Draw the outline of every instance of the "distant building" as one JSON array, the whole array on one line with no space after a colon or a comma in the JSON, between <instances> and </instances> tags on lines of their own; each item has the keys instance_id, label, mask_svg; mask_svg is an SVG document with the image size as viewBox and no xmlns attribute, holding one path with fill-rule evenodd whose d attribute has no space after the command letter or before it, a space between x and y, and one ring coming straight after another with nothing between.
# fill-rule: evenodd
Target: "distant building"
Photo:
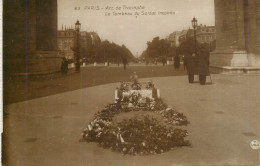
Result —
<instances>
[{"instance_id":1,"label":"distant building","mask_svg":"<svg viewBox=\"0 0 260 166\"><path fill-rule=\"evenodd\" d=\"M89 60L96 56L97 52L97 48L101 42L101 40L97 33L95 32L91 32L84 31L80 32L80 54L82 58L87 58Z\"/></svg>"},{"instance_id":2,"label":"distant building","mask_svg":"<svg viewBox=\"0 0 260 166\"><path fill-rule=\"evenodd\" d=\"M203 25L205 26L200 25L197 30L196 33L196 37L198 38L196 38L199 43L210 43L215 40L216 40L216 31L215 26L209 26Z\"/></svg>"},{"instance_id":3,"label":"distant building","mask_svg":"<svg viewBox=\"0 0 260 166\"><path fill-rule=\"evenodd\" d=\"M216 40L216 31L215 26L210 26L202 25L202 24L198 26L196 30L196 38L199 43L210 43L215 40ZM193 38L194 34L194 30L189 28L188 30L182 30L179 35L179 42L180 44L187 40L187 39L192 38Z\"/></svg>"},{"instance_id":4,"label":"distant building","mask_svg":"<svg viewBox=\"0 0 260 166\"><path fill-rule=\"evenodd\" d=\"M80 35L82 41L87 41L88 43L89 44L93 46L98 44L102 41L101 40L99 36L96 32L92 32L82 31L81 30Z\"/></svg>"},{"instance_id":5,"label":"distant building","mask_svg":"<svg viewBox=\"0 0 260 166\"><path fill-rule=\"evenodd\" d=\"M171 46L179 46L180 42L179 44L179 37L181 32L180 31L176 31L172 33L166 38L169 42L170 42Z\"/></svg>"},{"instance_id":6,"label":"distant building","mask_svg":"<svg viewBox=\"0 0 260 166\"><path fill-rule=\"evenodd\" d=\"M97 33L95 32L89 32L91 36L91 39L92 43L91 41L92 46L94 46L100 44L101 40Z\"/></svg>"},{"instance_id":7,"label":"distant building","mask_svg":"<svg viewBox=\"0 0 260 166\"><path fill-rule=\"evenodd\" d=\"M64 31L62 27L62 30L59 30L57 36L59 37L57 37L58 55L61 56L62 56L68 59L74 59L74 53L73 49L75 45L76 37L76 32L75 30L71 28L72 29L66 29L66 27Z\"/></svg>"},{"instance_id":8,"label":"distant building","mask_svg":"<svg viewBox=\"0 0 260 166\"><path fill-rule=\"evenodd\" d=\"M86 31L81 31L80 34L80 56L83 58L87 58L85 57L89 54L88 51L90 47L90 41L88 36L88 32Z\"/></svg>"},{"instance_id":9,"label":"distant building","mask_svg":"<svg viewBox=\"0 0 260 166\"><path fill-rule=\"evenodd\" d=\"M187 34L188 30L182 30L179 37L179 42L180 44L187 40Z\"/></svg>"},{"instance_id":10,"label":"distant building","mask_svg":"<svg viewBox=\"0 0 260 166\"><path fill-rule=\"evenodd\" d=\"M75 30L71 28L65 28L64 30L62 26L62 30L59 30L57 35L58 37L57 41L58 53L59 56L65 57L68 59L73 59L75 58L73 49L77 47L76 46L77 34ZM80 31L79 40L80 46L79 44L80 56L82 58L86 58L94 54L95 54L95 52L94 47L99 45L101 42L101 40L97 33L95 32Z\"/></svg>"}]
</instances>

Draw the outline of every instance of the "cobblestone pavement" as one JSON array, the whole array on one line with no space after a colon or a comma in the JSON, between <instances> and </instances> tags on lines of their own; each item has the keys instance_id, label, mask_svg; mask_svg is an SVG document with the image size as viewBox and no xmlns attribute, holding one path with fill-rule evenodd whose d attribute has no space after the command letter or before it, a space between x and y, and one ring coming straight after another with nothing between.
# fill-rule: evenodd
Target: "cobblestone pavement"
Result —
<instances>
[{"instance_id":1,"label":"cobblestone pavement","mask_svg":"<svg viewBox=\"0 0 260 166\"><path fill-rule=\"evenodd\" d=\"M260 106L259 102L260 96L260 76L232 75L212 75L213 84L209 83L203 87L199 83L189 84L186 76L181 76L152 78L155 84L161 91L161 95L165 102L187 116L190 122L186 128L189 133L188 139L192 142L192 147L177 148L169 152L157 155L145 156L132 156L120 154L100 147L95 143L89 143L79 142L81 136L81 132L96 112L103 108L107 104L113 102L114 95L114 91L118 83L114 83L86 88L44 97L22 102L6 105L4 109L8 113L4 119L4 141L7 165L14 166L55 166L59 165L78 166L122 165L131 166L160 165L158 166L173 165L259 165L259 150L252 150L249 143L253 140L259 140L260 132L259 122L260 116ZM144 81L149 79L141 79Z\"/></svg>"}]
</instances>

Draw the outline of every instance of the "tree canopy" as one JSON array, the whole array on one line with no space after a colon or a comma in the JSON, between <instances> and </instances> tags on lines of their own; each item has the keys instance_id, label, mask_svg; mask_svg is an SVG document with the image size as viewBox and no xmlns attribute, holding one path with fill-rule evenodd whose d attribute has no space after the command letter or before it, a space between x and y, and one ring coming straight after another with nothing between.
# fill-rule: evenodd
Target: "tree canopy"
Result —
<instances>
[{"instance_id":1,"label":"tree canopy","mask_svg":"<svg viewBox=\"0 0 260 166\"><path fill-rule=\"evenodd\" d=\"M180 46L178 48L180 54L185 55L190 55L194 53L195 53L195 49L194 49L195 47L194 38L188 38L187 40L180 44ZM209 57L209 53L215 49L216 47L216 41L213 41L211 44L207 43L199 43L198 40L196 44L197 46L197 53L203 53L204 55L208 55Z\"/></svg>"},{"instance_id":2,"label":"tree canopy","mask_svg":"<svg viewBox=\"0 0 260 166\"><path fill-rule=\"evenodd\" d=\"M174 45L171 45L169 41L164 39L160 39L159 37L155 37L152 41L148 41L147 44L147 48L142 54L140 57L140 58L145 59L159 59L163 57L166 58L173 57L177 54L178 55L190 55L194 53L195 51L195 49L194 38L189 38L180 44L178 47ZM210 44L208 43L199 43L197 40L197 53L202 53L202 51L204 55L209 55L210 51L212 51L215 49L216 45L216 41L211 42Z\"/></svg>"},{"instance_id":3,"label":"tree canopy","mask_svg":"<svg viewBox=\"0 0 260 166\"><path fill-rule=\"evenodd\" d=\"M147 44L147 49L143 52L141 57L144 58L155 59L153 58L159 59L163 57L168 58L166 57L171 57L175 56L177 48L175 46L171 46L170 42L169 41L164 39L160 39L159 37L154 37L152 41L148 41Z\"/></svg>"},{"instance_id":4,"label":"tree canopy","mask_svg":"<svg viewBox=\"0 0 260 166\"><path fill-rule=\"evenodd\" d=\"M130 61L134 59L134 57L130 50L124 45L121 46L115 43L111 42L110 42L107 40L106 40L102 42L101 43L98 48L97 53L93 60L99 62L112 62L117 63L121 62L123 57L127 58Z\"/></svg>"},{"instance_id":5,"label":"tree canopy","mask_svg":"<svg viewBox=\"0 0 260 166\"><path fill-rule=\"evenodd\" d=\"M92 32L84 34L86 35L82 37L81 36L80 51L81 58L86 58L88 62L112 62L117 63L121 62L123 57L127 57L128 61L133 61L135 58L129 49L124 45L121 46L113 42L107 41L109 40L101 41L99 37L96 33Z\"/></svg>"}]
</instances>

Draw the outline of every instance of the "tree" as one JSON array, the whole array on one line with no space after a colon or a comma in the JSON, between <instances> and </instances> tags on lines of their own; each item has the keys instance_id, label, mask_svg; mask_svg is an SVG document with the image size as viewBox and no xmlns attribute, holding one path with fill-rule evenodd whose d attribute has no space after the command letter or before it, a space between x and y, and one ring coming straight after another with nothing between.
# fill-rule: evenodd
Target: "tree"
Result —
<instances>
[{"instance_id":1,"label":"tree","mask_svg":"<svg viewBox=\"0 0 260 166\"><path fill-rule=\"evenodd\" d=\"M146 61L153 60L164 60L168 57L173 54L170 50L174 50L174 48L171 48L170 43L170 42L164 39L160 39L159 37L155 37L151 42L149 40L147 43L147 48L145 53L146 55L145 57Z\"/></svg>"},{"instance_id":2,"label":"tree","mask_svg":"<svg viewBox=\"0 0 260 166\"><path fill-rule=\"evenodd\" d=\"M194 53L195 53L195 48L194 50L195 45L194 42L194 38L190 38L188 39L182 43L180 45L178 49L180 54L186 55L190 55ZM209 56L209 53L215 49L216 47L216 41L211 42L210 44L208 43L199 43L197 40L197 53L203 53L205 55Z\"/></svg>"},{"instance_id":3,"label":"tree","mask_svg":"<svg viewBox=\"0 0 260 166\"><path fill-rule=\"evenodd\" d=\"M178 48L178 53L185 55L190 55L194 53L195 51L194 46L195 48L194 39L192 38L187 39L186 41L182 42Z\"/></svg>"},{"instance_id":4,"label":"tree","mask_svg":"<svg viewBox=\"0 0 260 166\"><path fill-rule=\"evenodd\" d=\"M106 40L102 42L101 43L98 48L97 55L97 62L112 62L117 63L121 62L123 57L125 57L129 60L127 61L131 61L135 58L134 57L130 50L124 45L120 46L115 43L112 42L112 43L107 40Z\"/></svg>"}]
</instances>

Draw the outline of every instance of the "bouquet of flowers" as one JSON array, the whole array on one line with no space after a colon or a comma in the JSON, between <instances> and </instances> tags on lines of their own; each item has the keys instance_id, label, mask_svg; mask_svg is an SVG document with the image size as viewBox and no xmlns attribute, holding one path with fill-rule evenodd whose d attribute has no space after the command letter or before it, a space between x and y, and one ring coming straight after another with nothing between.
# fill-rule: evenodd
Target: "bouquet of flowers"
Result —
<instances>
[{"instance_id":1,"label":"bouquet of flowers","mask_svg":"<svg viewBox=\"0 0 260 166\"><path fill-rule=\"evenodd\" d=\"M141 90L141 84L138 82L134 82L131 84L131 88L134 90Z\"/></svg>"},{"instance_id":2,"label":"bouquet of flowers","mask_svg":"<svg viewBox=\"0 0 260 166\"><path fill-rule=\"evenodd\" d=\"M107 148L112 148L112 150L121 152L125 154L129 154L134 155L138 154L140 155L155 154L165 152L171 150L171 148L178 146L189 146L190 142L184 139L188 134L186 130L173 128L172 126L169 127L168 125L179 126L188 124L187 118L183 114L179 113L165 104L160 98L155 100L148 98L143 98L137 93L133 93L130 97L127 105L124 105L124 102L120 103L112 104L107 105L105 108L94 115L94 120L90 123L82 133L84 141L91 142L98 142L102 147ZM167 124L163 125L157 120L148 116L144 116L141 118L134 118L128 119L118 123L113 122L113 117L118 114L132 111L152 111L162 116ZM144 106L140 108L140 104L145 102Z\"/></svg>"},{"instance_id":3,"label":"bouquet of flowers","mask_svg":"<svg viewBox=\"0 0 260 166\"><path fill-rule=\"evenodd\" d=\"M170 107L159 98L157 98L157 90L151 80L146 84L146 90L141 90L141 85L138 81L138 77L135 72L131 79L132 81L131 88L129 88L129 83L121 82L120 86L117 91L117 102L114 104L109 104L103 109L94 115L94 120L90 122L82 133L83 140L89 142L98 142L101 147L110 148L115 151L121 152L125 154L137 155L137 154L141 155L156 154L165 152L170 150L174 147L184 146L188 146L191 144L184 138L189 134L186 130L174 128L174 126L188 125L189 123L186 116ZM113 121L114 116L118 114L131 111L148 111L157 113L157 117L159 115L163 118L164 125L154 118L147 116L143 116L140 118L134 118L126 119L121 122L117 123Z\"/></svg>"},{"instance_id":4,"label":"bouquet of flowers","mask_svg":"<svg viewBox=\"0 0 260 166\"><path fill-rule=\"evenodd\" d=\"M146 85L146 89L153 89L154 87L154 85L152 81L150 80L149 80Z\"/></svg>"},{"instance_id":5,"label":"bouquet of flowers","mask_svg":"<svg viewBox=\"0 0 260 166\"><path fill-rule=\"evenodd\" d=\"M129 91L129 83L125 82L120 82L120 85L119 90L123 92L128 91Z\"/></svg>"}]
</instances>

